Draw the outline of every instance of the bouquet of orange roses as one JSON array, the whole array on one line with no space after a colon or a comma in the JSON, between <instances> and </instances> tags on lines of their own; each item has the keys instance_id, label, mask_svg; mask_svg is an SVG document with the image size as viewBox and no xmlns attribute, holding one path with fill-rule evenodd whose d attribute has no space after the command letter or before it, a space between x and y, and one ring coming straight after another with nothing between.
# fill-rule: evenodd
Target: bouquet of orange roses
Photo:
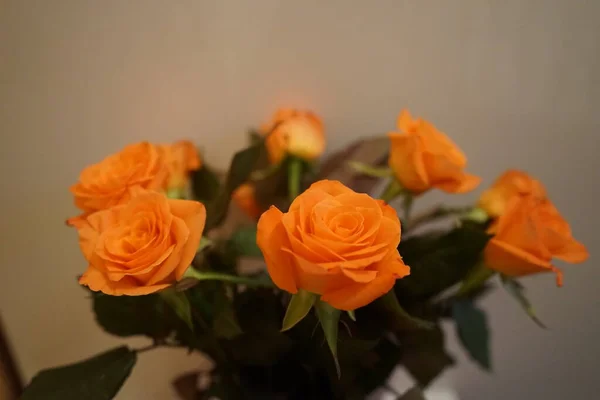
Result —
<instances>
[{"instance_id":1,"label":"bouquet of orange roses","mask_svg":"<svg viewBox=\"0 0 600 400\"><path fill-rule=\"evenodd\" d=\"M174 381L183 396L185 382L192 378L191 399L362 399L383 385L396 367L402 365L414 378L416 386L396 395L401 399L421 399L420 391L454 361L445 349L441 320L452 320L467 354L483 368L490 369L489 333L484 312L476 305L495 280L519 303L534 322L541 326L517 278L547 271L555 274L558 286L562 285L561 271L551 263L554 257L575 264L589 257L585 247L573 238L570 228L549 199L542 184L522 171L509 170L480 196L478 203L460 207L439 206L418 215L410 212L415 201L434 188L453 195L477 189L480 179L466 171L467 161L460 149L431 123L401 111L395 130L386 136L364 139L318 163L326 143L322 119L310 112L288 109L277 112L272 121L250 134L251 145L235 154L226 174L217 174L203 162L194 145L186 141L169 144L136 143L84 169L71 191L81 214L66 221L78 233L79 245L87 263L78 282L89 290L97 323L108 333L123 337L143 335L150 339L147 348L119 347L81 362L40 372L27 387L22 399L113 399L136 364L138 353L160 347L182 347L203 353L214 361L213 368ZM230 217L235 208L245 213L245 218Z\"/></svg>"}]
</instances>

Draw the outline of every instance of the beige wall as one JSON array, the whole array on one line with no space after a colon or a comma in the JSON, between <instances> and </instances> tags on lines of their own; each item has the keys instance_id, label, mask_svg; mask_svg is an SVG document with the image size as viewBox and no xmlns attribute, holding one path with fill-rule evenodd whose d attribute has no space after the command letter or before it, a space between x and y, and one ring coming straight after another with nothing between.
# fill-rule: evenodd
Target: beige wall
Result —
<instances>
[{"instance_id":1,"label":"beige wall","mask_svg":"<svg viewBox=\"0 0 600 400\"><path fill-rule=\"evenodd\" d=\"M600 125L600 49L600 2L592 0L318 1L239 0L185 1L0 0L0 43L1 221L0 308L26 380L40 368L72 361L120 342L97 329L83 291L74 280L84 267L74 232L62 225L65 218L76 213L67 189L81 168L130 142L146 139L162 142L189 136L204 147L207 161L222 168L245 135L245 127L259 123L278 105L310 106L323 115L330 135L329 149L336 149L360 135L383 132L393 127L397 111L403 106L428 117L454 137L469 156L470 168L484 177L486 185L506 167L518 166L544 179L555 202L572 223L574 233L592 249L592 262L566 269L565 288L558 290L549 275L526 280L531 297L551 331L539 331L501 291L486 301L493 327L494 376L482 374L455 349L464 365L447 373L443 379L457 388L465 399L539 399L592 398L591 390L597 388L600 327L598 316L600 270L593 260L600 246L596 194L600 166L597 150ZM120 395L121 399L171 398L167 378L196 364L197 359L166 351L142 356L138 367ZM431 193L426 201L437 201L443 196ZM474 194L453 201L474 200Z\"/></svg>"}]
</instances>

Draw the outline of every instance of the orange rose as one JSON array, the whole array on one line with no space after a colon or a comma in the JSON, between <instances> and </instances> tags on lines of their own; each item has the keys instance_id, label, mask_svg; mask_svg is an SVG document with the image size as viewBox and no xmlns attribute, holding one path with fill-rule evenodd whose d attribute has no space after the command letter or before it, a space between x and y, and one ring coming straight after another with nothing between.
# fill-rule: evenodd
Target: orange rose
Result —
<instances>
[{"instance_id":1,"label":"orange rose","mask_svg":"<svg viewBox=\"0 0 600 400\"><path fill-rule=\"evenodd\" d=\"M528 175L527 173L516 170L508 170L497 179L492 186L482 194L479 200L478 206L484 210L491 217L497 217L503 214L510 200L516 196L522 196L531 194L535 197L542 199L546 199L546 191L542 183Z\"/></svg>"},{"instance_id":2,"label":"orange rose","mask_svg":"<svg viewBox=\"0 0 600 400\"><path fill-rule=\"evenodd\" d=\"M555 272L557 276L557 285L562 286L562 272L551 264L551 259L555 257L570 263L579 263L585 261L588 257L588 253L585 247L573 238L569 225L549 201L540 199L531 194L523 197L514 197L508 205L506 211L490 228L490 232L495 234L484 251L485 261L488 267L509 276L520 276L543 272Z\"/></svg>"},{"instance_id":3,"label":"orange rose","mask_svg":"<svg viewBox=\"0 0 600 400\"><path fill-rule=\"evenodd\" d=\"M131 192L141 188L152 190L157 190L162 187L166 174L163 156L156 146L146 142L126 146L122 151L108 157L96 164L89 166L82 171L79 177L79 181L69 189L74 194L76 206L84 212L83 216L69 219L66 223L73 225L82 222L81 218L90 213L109 208L116 205L126 203L131 197Z\"/></svg>"},{"instance_id":4,"label":"orange rose","mask_svg":"<svg viewBox=\"0 0 600 400\"><path fill-rule=\"evenodd\" d=\"M205 207L199 202L183 200L167 199L163 193L145 191L138 194L126 204L117 206L91 214L77 227L79 236L80 247L89 264L87 271L82 275L79 282L94 291L99 291L112 295L145 295L165 288L181 278L191 263L198 249L204 227L206 214Z\"/></svg>"},{"instance_id":5,"label":"orange rose","mask_svg":"<svg viewBox=\"0 0 600 400\"><path fill-rule=\"evenodd\" d=\"M463 172L467 162L466 158L459 148L443 133L432 124L422 119L412 119L409 111L405 110L399 114L397 124L399 132L388 133L391 145L388 163L398 181L407 189L416 194L422 193L432 188L436 188L451 193L463 193L474 189L480 182L480 178Z\"/></svg>"},{"instance_id":6,"label":"orange rose","mask_svg":"<svg viewBox=\"0 0 600 400\"><path fill-rule=\"evenodd\" d=\"M410 269L403 262L397 250L400 239L400 223L395 210L380 200L376 200L365 194L356 193L337 181L324 180L315 183L293 201L287 213L283 213L273 206L261 216L258 223L257 242L264 256L270 276L277 287L294 294L300 289L321 295L321 300L338 309L351 310L364 306L391 290L396 279L409 275Z\"/></svg>"},{"instance_id":7,"label":"orange rose","mask_svg":"<svg viewBox=\"0 0 600 400\"><path fill-rule=\"evenodd\" d=\"M263 134L271 133L266 140L266 146L269 156L270 161L275 164L280 163L287 154L307 160L312 160L318 157L323 153L325 146L325 140L323 124L320 118L312 112L289 109L280 109L276 113L270 123L264 125L261 130Z\"/></svg>"},{"instance_id":8,"label":"orange rose","mask_svg":"<svg viewBox=\"0 0 600 400\"><path fill-rule=\"evenodd\" d=\"M255 196L255 189L254 185L246 183L240 186L233 192L232 197L234 201L243 212L247 215L252 218L257 218L261 214L261 210L256 201Z\"/></svg>"},{"instance_id":9,"label":"orange rose","mask_svg":"<svg viewBox=\"0 0 600 400\"><path fill-rule=\"evenodd\" d=\"M191 171L198 170L202 165L198 152L195 146L192 142L184 140L185 141L179 141L169 145L161 145L160 149L164 157L167 170L166 189L170 189L181 190L185 188L188 182L188 176Z\"/></svg>"}]
</instances>

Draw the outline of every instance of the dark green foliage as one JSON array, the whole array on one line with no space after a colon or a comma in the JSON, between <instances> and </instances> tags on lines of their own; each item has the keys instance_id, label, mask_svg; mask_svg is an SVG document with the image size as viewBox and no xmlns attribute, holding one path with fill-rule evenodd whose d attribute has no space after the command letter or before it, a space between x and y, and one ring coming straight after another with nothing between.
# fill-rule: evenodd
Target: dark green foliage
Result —
<instances>
[{"instance_id":1,"label":"dark green foliage","mask_svg":"<svg viewBox=\"0 0 600 400\"><path fill-rule=\"evenodd\" d=\"M229 240L230 249L235 252L235 254L239 256L258 257L262 257L262 253L256 243L256 226L244 226L237 229L232 235Z\"/></svg>"},{"instance_id":2,"label":"dark green foliage","mask_svg":"<svg viewBox=\"0 0 600 400\"><path fill-rule=\"evenodd\" d=\"M137 359L136 353L124 346L109 351L83 361L66 366L44 370L38 373L32 380L25 390L21 398L23 400L110 400L115 396L129 375Z\"/></svg>"},{"instance_id":3,"label":"dark green foliage","mask_svg":"<svg viewBox=\"0 0 600 400\"><path fill-rule=\"evenodd\" d=\"M396 285L396 291L401 301L406 300L412 302L425 301L433 296L438 294L461 281L472 267L479 261L482 252L490 237L484 231L468 226L464 226L452 230L446 233L435 233L402 240L399 246L399 251L404 261L411 269L410 275L398 281Z\"/></svg>"},{"instance_id":4,"label":"dark green foliage","mask_svg":"<svg viewBox=\"0 0 600 400\"><path fill-rule=\"evenodd\" d=\"M446 367L450 366L454 363L453 358L445 351L444 335L440 325L433 329L418 331L411 331L398 335L398 339L402 349L402 356L399 362L404 365L419 384L424 387L430 384Z\"/></svg>"},{"instance_id":5,"label":"dark green foliage","mask_svg":"<svg viewBox=\"0 0 600 400\"><path fill-rule=\"evenodd\" d=\"M207 206L207 212L206 229L207 231L221 224L226 216L231 199L231 195L237 188L248 180L257 163L264 147L261 141L236 153L231 162L225 181L218 194Z\"/></svg>"},{"instance_id":6,"label":"dark green foliage","mask_svg":"<svg viewBox=\"0 0 600 400\"><path fill-rule=\"evenodd\" d=\"M190 179L193 194L195 199L203 203L207 204L214 201L220 190L220 182L217 175L210 167L203 165L201 169L191 172Z\"/></svg>"},{"instance_id":7,"label":"dark green foliage","mask_svg":"<svg viewBox=\"0 0 600 400\"><path fill-rule=\"evenodd\" d=\"M461 342L473 360L484 369L489 370L491 369L489 330L485 313L474 305L472 302L466 300L457 302L453 306L453 315L456 325L457 332Z\"/></svg>"},{"instance_id":8,"label":"dark green foliage","mask_svg":"<svg viewBox=\"0 0 600 400\"><path fill-rule=\"evenodd\" d=\"M93 309L97 323L107 332L117 336L125 337L137 335L144 335L156 339L165 338L174 328L174 316L172 311L164 301L156 294L141 296L112 296L97 292L90 292L92 297Z\"/></svg>"}]
</instances>

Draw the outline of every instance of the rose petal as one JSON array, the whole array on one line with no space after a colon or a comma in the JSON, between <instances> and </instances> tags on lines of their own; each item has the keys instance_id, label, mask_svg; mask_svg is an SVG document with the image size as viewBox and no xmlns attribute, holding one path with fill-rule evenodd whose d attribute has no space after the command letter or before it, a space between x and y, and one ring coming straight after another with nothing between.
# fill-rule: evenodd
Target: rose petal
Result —
<instances>
[{"instance_id":1,"label":"rose petal","mask_svg":"<svg viewBox=\"0 0 600 400\"><path fill-rule=\"evenodd\" d=\"M429 175L432 180L432 186L436 187L441 190L451 193L463 193L472 190L479 185L481 179L473 175L464 173L463 169L463 165L459 164L452 160L448 154L440 154L424 153L423 160Z\"/></svg>"},{"instance_id":2,"label":"rose petal","mask_svg":"<svg viewBox=\"0 0 600 400\"><path fill-rule=\"evenodd\" d=\"M297 293L298 289L295 280L295 268L292 259L282 249L290 246L287 233L281 221L283 213L272 205L259 219L257 227L257 244L263 253L269 274L274 283L280 288L291 293Z\"/></svg>"},{"instance_id":3,"label":"rose petal","mask_svg":"<svg viewBox=\"0 0 600 400\"><path fill-rule=\"evenodd\" d=\"M147 285L141 286L135 279L128 277L116 282L110 280L99 270L90 265L85 273L81 277L78 282L81 284L87 286L93 291L100 291L106 294L118 296L121 295L130 295L130 296L150 294L166 288L170 286L170 284L164 284L145 286Z\"/></svg>"},{"instance_id":4,"label":"rose petal","mask_svg":"<svg viewBox=\"0 0 600 400\"><path fill-rule=\"evenodd\" d=\"M182 254L183 250L189 241L190 231L183 219L177 217L172 220L171 230L172 240L174 243L171 247L171 251L165 259L159 264L153 267L154 272L151 277L147 280L147 285L152 285L162 281L171 275L182 262Z\"/></svg>"},{"instance_id":5,"label":"rose petal","mask_svg":"<svg viewBox=\"0 0 600 400\"><path fill-rule=\"evenodd\" d=\"M586 261L589 257L589 253L584 245L573 238L569 238L557 237L553 239L553 236L557 233L549 233L546 239L549 240L556 240L556 241L551 250L553 256L569 263L580 263Z\"/></svg>"},{"instance_id":6,"label":"rose petal","mask_svg":"<svg viewBox=\"0 0 600 400\"><path fill-rule=\"evenodd\" d=\"M552 272L552 267L549 259L542 259L535 256L530 253L495 238L492 238L488 243L484 251L485 262L487 266L504 274L511 276L522 276L534 273L545 272Z\"/></svg>"},{"instance_id":7,"label":"rose petal","mask_svg":"<svg viewBox=\"0 0 600 400\"><path fill-rule=\"evenodd\" d=\"M355 192L340 182L336 180L329 180L325 179L316 182L311 185L307 191L309 193L315 190L319 190L324 192L332 196L337 196L345 194L355 194Z\"/></svg>"},{"instance_id":8,"label":"rose petal","mask_svg":"<svg viewBox=\"0 0 600 400\"><path fill-rule=\"evenodd\" d=\"M344 275L356 282L361 283L365 283L370 282L375 279L377 275L377 271L367 270L358 270L342 268L341 270Z\"/></svg>"},{"instance_id":9,"label":"rose petal","mask_svg":"<svg viewBox=\"0 0 600 400\"><path fill-rule=\"evenodd\" d=\"M343 275L340 268L337 266L333 266L329 269L325 268L318 264L306 260L291 250L283 247L284 252L288 253L295 262L298 269L297 274L297 283L299 287L310 292L320 294L331 287L336 287L344 282Z\"/></svg>"},{"instance_id":10,"label":"rose petal","mask_svg":"<svg viewBox=\"0 0 600 400\"><path fill-rule=\"evenodd\" d=\"M387 255L382 261L370 267L375 270L393 274L397 279L410 275L410 267L405 264L397 250L394 250Z\"/></svg>"},{"instance_id":11,"label":"rose petal","mask_svg":"<svg viewBox=\"0 0 600 400\"><path fill-rule=\"evenodd\" d=\"M204 230L206 218L206 208L202 203L194 201L178 200L170 199L169 204L172 213L183 220L189 231L189 235L181 251L179 263L175 271L176 280L180 280L196 255Z\"/></svg>"},{"instance_id":12,"label":"rose petal","mask_svg":"<svg viewBox=\"0 0 600 400\"><path fill-rule=\"evenodd\" d=\"M400 132L407 133L410 131L411 126L413 122L412 116L408 110L404 109L399 114L397 118L397 128Z\"/></svg>"},{"instance_id":13,"label":"rose petal","mask_svg":"<svg viewBox=\"0 0 600 400\"><path fill-rule=\"evenodd\" d=\"M448 193L465 193L469 192L473 190L479 186L481 182L481 178L477 176L465 173L463 173L457 180L441 182L434 185L439 189Z\"/></svg>"},{"instance_id":14,"label":"rose petal","mask_svg":"<svg viewBox=\"0 0 600 400\"><path fill-rule=\"evenodd\" d=\"M394 275L383 273L378 273L374 280L368 283L355 283L344 286L340 288L323 293L321 300L329 304L333 307L342 310L348 311L357 309L370 303L390 291L394 287L395 279Z\"/></svg>"},{"instance_id":15,"label":"rose petal","mask_svg":"<svg viewBox=\"0 0 600 400\"><path fill-rule=\"evenodd\" d=\"M523 250L538 259L546 260L549 262L552 256L543 242L543 222L540 218L539 211L539 204L536 199L530 196L519 198L515 198L509 202L505 214L501 216L496 227L495 239L501 242L506 243Z\"/></svg>"},{"instance_id":16,"label":"rose petal","mask_svg":"<svg viewBox=\"0 0 600 400\"><path fill-rule=\"evenodd\" d=\"M388 134L390 140L391 148L388 163L391 169L393 170L396 177L404 187L415 193L420 193L430 188L429 178L423 160L423 149L418 137L406 134L400 134L392 132Z\"/></svg>"}]
</instances>

